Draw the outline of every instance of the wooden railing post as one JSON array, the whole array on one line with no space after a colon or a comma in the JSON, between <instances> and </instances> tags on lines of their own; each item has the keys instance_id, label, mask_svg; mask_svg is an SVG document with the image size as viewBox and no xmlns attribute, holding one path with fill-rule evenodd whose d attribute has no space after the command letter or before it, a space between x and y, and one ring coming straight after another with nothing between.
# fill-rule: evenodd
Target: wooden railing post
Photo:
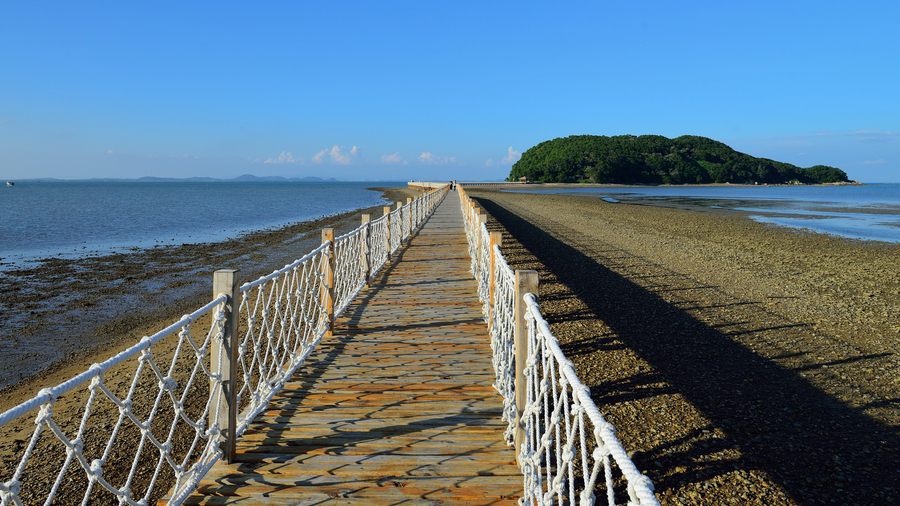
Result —
<instances>
[{"instance_id":1,"label":"wooden railing post","mask_svg":"<svg viewBox=\"0 0 900 506\"><path fill-rule=\"evenodd\" d=\"M413 199L411 198L407 198L408 210L408 216L407 218L408 222L408 226L410 233L408 240L411 239L412 232L413 228L413 222L412 217L413 211L413 207L412 203Z\"/></svg>"},{"instance_id":2,"label":"wooden railing post","mask_svg":"<svg viewBox=\"0 0 900 506\"><path fill-rule=\"evenodd\" d=\"M515 385L516 418L515 423L515 443L517 462L521 448L526 436L524 427L522 423L522 416L527 399L527 380L524 373L525 364L528 357L528 332L525 317L525 311L526 307L523 298L526 293L533 293L537 298L539 294L538 275L537 271L529 270L516 270L515 275L515 327L514 331L515 365L516 370Z\"/></svg>"},{"instance_id":3,"label":"wooden railing post","mask_svg":"<svg viewBox=\"0 0 900 506\"><path fill-rule=\"evenodd\" d=\"M490 232L489 253L489 264L490 268L489 279L489 291L488 318L489 325L492 325L492 318L494 310L495 278L495 263L494 246L502 246L502 232Z\"/></svg>"},{"instance_id":4,"label":"wooden railing post","mask_svg":"<svg viewBox=\"0 0 900 506\"><path fill-rule=\"evenodd\" d=\"M324 336L332 336L334 328L334 269L335 253L334 242L334 228L326 228L322 230L322 245L330 241L327 253L327 258L323 268L323 275L324 287L322 300L327 319L327 327Z\"/></svg>"},{"instance_id":5,"label":"wooden railing post","mask_svg":"<svg viewBox=\"0 0 900 506\"><path fill-rule=\"evenodd\" d=\"M480 270L485 259L483 258L484 252L484 239L481 233L482 225L486 223L487 217L485 214L481 214L481 209L477 208L478 212L475 223L476 227L476 238L478 263L478 267Z\"/></svg>"},{"instance_id":6,"label":"wooden railing post","mask_svg":"<svg viewBox=\"0 0 900 506\"><path fill-rule=\"evenodd\" d=\"M370 248L371 244L370 237L370 230L371 214L362 214L362 223L365 227L364 234L365 239L363 244L361 244L362 265L364 269L366 286L369 286L371 273L371 261Z\"/></svg>"},{"instance_id":7,"label":"wooden railing post","mask_svg":"<svg viewBox=\"0 0 900 506\"><path fill-rule=\"evenodd\" d=\"M386 238L386 262L390 262L391 256L391 208L388 206L383 206L383 215L386 216L387 229Z\"/></svg>"},{"instance_id":8,"label":"wooden railing post","mask_svg":"<svg viewBox=\"0 0 900 506\"><path fill-rule=\"evenodd\" d=\"M210 427L217 419L223 438L220 447L224 453L223 458L228 463L233 462L236 453L237 401L236 395L238 339L237 325L239 313L239 270L228 269L214 271L213 292L214 299L224 292L228 297L224 306L224 330L222 338L222 346L212 346L210 357L211 365L210 370L221 375L222 393L218 403L213 405L208 415ZM211 380L210 388L212 392L216 384Z\"/></svg>"},{"instance_id":9,"label":"wooden railing post","mask_svg":"<svg viewBox=\"0 0 900 506\"><path fill-rule=\"evenodd\" d=\"M479 207L473 206L472 226L474 227L475 232L476 260L479 267L481 264L481 236L480 232L481 214L481 208Z\"/></svg>"}]
</instances>

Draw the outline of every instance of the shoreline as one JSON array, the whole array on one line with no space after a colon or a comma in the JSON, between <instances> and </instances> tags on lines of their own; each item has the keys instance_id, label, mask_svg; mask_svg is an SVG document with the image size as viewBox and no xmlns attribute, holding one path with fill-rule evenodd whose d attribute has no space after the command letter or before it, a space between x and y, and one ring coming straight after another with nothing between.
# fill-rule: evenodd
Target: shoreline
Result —
<instances>
[{"instance_id":1,"label":"shoreline","mask_svg":"<svg viewBox=\"0 0 900 506\"><path fill-rule=\"evenodd\" d=\"M168 247L153 247L71 259L45 258L29 266L0 270L0 287L6 320L0 335L0 352L5 357L0 369L0 412L30 398L41 388L54 385L83 371L92 363L102 361L137 341L144 335L150 335L205 303L211 289L212 271L222 268L240 268L242 282L250 281L279 268L312 250L321 242L320 229L330 227L340 234L359 227L359 215L369 212L374 219L381 216L383 206L373 206L274 228L255 230L225 241L205 243L189 243ZM374 188L392 203L420 193L404 187Z\"/></svg>"}]
</instances>

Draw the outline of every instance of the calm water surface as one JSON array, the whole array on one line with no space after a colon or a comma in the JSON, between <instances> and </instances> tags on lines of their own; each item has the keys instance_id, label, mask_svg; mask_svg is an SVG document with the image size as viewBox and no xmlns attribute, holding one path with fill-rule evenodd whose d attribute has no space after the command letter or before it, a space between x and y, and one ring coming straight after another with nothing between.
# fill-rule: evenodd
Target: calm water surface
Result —
<instances>
[{"instance_id":1,"label":"calm water surface","mask_svg":"<svg viewBox=\"0 0 900 506\"><path fill-rule=\"evenodd\" d=\"M223 240L248 231L283 225L383 203L380 192L365 190L369 187L407 186L398 182L333 183L145 182L23 182L11 187L0 187L0 216L4 230L0 238L0 256L5 265L52 256L80 256L89 252L102 253L127 248Z\"/></svg>"},{"instance_id":2,"label":"calm water surface","mask_svg":"<svg viewBox=\"0 0 900 506\"><path fill-rule=\"evenodd\" d=\"M637 199L661 205L678 204L713 208L717 207L744 212L758 221L857 239L900 242L900 184L873 184L862 186L836 186L722 187L650 187L606 188L541 188L514 190L518 192L572 194L601 197L606 200L626 202Z\"/></svg>"}]
</instances>

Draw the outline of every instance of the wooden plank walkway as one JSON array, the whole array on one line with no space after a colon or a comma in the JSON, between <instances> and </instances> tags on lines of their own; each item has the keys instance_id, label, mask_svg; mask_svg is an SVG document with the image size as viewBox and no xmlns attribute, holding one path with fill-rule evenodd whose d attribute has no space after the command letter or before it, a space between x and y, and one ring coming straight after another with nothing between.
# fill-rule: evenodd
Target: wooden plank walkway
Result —
<instances>
[{"instance_id":1,"label":"wooden plank walkway","mask_svg":"<svg viewBox=\"0 0 900 506\"><path fill-rule=\"evenodd\" d=\"M503 442L502 399L492 387L493 377L489 339L472 277L457 193L452 191L431 217L369 289L365 289L336 324L335 337L325 339L309 364L301 369L238 442L238 460L232 465L217 464L185 504L254 504L283 505L354 504L387 505L516 504L524 483L515 462L514 451Z\"/></svg>"}]
</instances>

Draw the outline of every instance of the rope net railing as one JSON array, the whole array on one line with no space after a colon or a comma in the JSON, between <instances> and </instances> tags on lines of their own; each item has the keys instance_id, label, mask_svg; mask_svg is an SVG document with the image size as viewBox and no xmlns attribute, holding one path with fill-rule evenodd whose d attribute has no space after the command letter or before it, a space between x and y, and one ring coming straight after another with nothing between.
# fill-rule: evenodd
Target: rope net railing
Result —
<instances>
[{"instance_id":1,"label":"rope net railing","mask_svg":"<svg viewBox=\"0 0 900 506\"><path fill-rule=\"evenodd\" d=\"M517 288L519 272L511 269L487 229L484 216L460 187L461 203L472 262L472 273L476 280L490 334L496 380L493 386L503 396L503 420L508 423L504 436L508 444L516 446L518 463L523 472L524 492L519 504L544 506L569 504L592 505L602 501L611 506L624 503L633 506L658 505L652 482L637 469L616 436L614 427L604 419L590 396L590 391L579 379L572 364L563 354L555 337L541 314L536 295ZM517 351L522 362L517 364Z\"/></svg>"},{"instance_id":2,"label":"rope net railing","mask_svg":"<svg viewBox=\"0 0 900 506\"><path fill-rule=\"evenodd\" d=\"M397 251L402 243L402 209L397 209L389 214L390 222L390 230L388 235L390 247L389 254L392 255Z\"/></svg>"},{"instance_id":3,"label":"rope net railing","mask_svg":"<svg viewBox=\"0 0 900 506\"><path fill-rule=\"evenodd\" d=\"M33 432L11 477L0 483L0 501L3 505L67 503L96 504L106 492L107 503L141 505L147 503L157 481L166 475L173 479L176 495L197 481L223 455L218 446L220 428L217 416L208 424L208 416L222 393L221 378L209 367L212 348L222 346L223 312L226 296L221 295L196 311L120 353L61 384L41 391L37 396L0 415L0 426L6 426L35 411ZM54 417L54 408L58 402L70 402L76 389L86 387L87 393L79 419ZM107 374L122 373L127 366L131 367L130 380L119 386L106 385ZM212 314L212 323L206 332L193 332L197 319ZM31 464L52 462L55 472L49 476ZM156 352L169 338L176 341L174 350ZM188 442L187 450L177 451L173 448L176 438ZM111 467L117 468L115 473L104 472Z\"/></svg>"},{"instance_id":4,"label":"rope net railing","mask_svg":"<svg viewBox=\"0 0 900 506\"><path fill-rule=\"evenodd\" d=\"M380 271L383 266L388 262L390 256L389 231L389 217L387 214L369 223L368 243L371 273L374 274Z\"/></svg>"},{"instance_id":5,"label":"rope net railing","mask_svg":"<svg viewBox=\"0 0 900 506\"><path fill-rule=\"evenodd\" d=\"M301 365L323 337L327 324L323 295L325 291L324 273L329 253L329 243L325 243L302 258L267 276L240 287L240 319L239 328L243 329L238 352L238 381L237 404L239 409L237 435L242 435L255 416L265 408L270 400L297 368Z\"/></svg>"},{"instance_id":6,"label":"rope net railing","mask_svg":"<svg viewBox=\"0 0 900 506\"><path fill-rule=\"evenodd\" d=\"M10 457L0 461L0 505L98 504L148 506L169 491L168 504L180 505L214 464L228 455L227 442L239 437L331 329L334 317L339 316L373 276L389 262L392 254L444 199L448 186L429 193L391 213L323 244L298 260L266 276L238 287L234 275L232 286L199 309L118 354L0 414L0 431L16 438ZM405 210L408 224L404 230L400 219Z\"/></svg>"}]
</instances>

